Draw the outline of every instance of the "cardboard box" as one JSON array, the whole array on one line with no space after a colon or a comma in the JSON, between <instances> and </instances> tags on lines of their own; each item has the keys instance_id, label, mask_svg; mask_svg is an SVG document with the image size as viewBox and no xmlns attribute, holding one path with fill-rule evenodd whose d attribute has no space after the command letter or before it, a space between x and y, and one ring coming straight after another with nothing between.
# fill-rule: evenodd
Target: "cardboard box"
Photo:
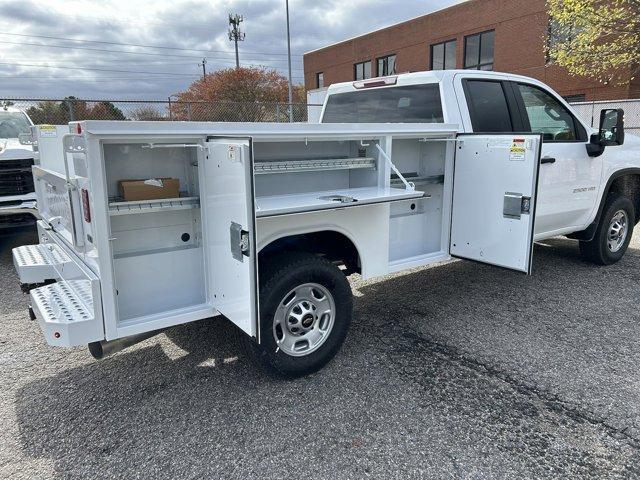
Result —
<instances>
[{"instance_id":1,"label":"cardboard box","mask_svg":"<svg viewBox=\"0 0 640 480\"><path fill-rule=\"evenodd\" d=\"M180 185L178 179L170 178L155 178L144 180L122 180L118 182L119 191L124 201L130 201L151 200L169 198L178 198Z\"/></svg>"}]
</instances>

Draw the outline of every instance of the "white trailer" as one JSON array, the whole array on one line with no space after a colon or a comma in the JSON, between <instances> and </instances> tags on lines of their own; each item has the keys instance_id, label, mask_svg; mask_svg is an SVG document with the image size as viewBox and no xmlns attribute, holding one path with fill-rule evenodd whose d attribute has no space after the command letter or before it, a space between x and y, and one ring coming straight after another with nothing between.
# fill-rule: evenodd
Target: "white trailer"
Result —
<instances>
[{"instance_id":1,"label":"white trailer","mask_svg":"<svg viewBox=\"0 0 640 480\"><path fill-rule=\"evenodd\" d=\"M98 358L117 340L223 314L246 334L251 350L268 369L293 377L319 369L335 355L345 337L351 318L351 291L345 275L356 271L366 279L458 257L530 273L541 140L538 134L459 134L456 124L222 124L216 123L83 121L61 128L57 153L44 155L43 164L34 168L41 220L38 224L40 244L15 248L13 255L20 280L30 291L32 309L50 346L88 345ZM178 178L182 189L178 198L127 202L118 198L118 181L125 178Z\"/></svg>"}]
</instances>

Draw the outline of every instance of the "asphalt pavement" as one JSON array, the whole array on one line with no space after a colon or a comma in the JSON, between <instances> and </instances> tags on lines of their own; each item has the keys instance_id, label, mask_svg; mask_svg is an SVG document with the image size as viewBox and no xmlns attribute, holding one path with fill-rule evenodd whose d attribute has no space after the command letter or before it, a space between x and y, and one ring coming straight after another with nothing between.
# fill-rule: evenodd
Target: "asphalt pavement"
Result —
<instances>
[{"instance_id":1,"label":"asphalt pavement","mask_svg":"<svg viewBox=\"0 0 640 480\"><path fill-rule=\"evenodd\" d=\"M355 318L344 348L327 368L311 376L293 381L274 380L256 371L243 355L233 327L221 318L177 327L102 361L94 361L85 348L61 349L47 347L36 323L28 320L28 297L21 294L9 253L13 246L38 241L30 230L0 238L0 478L333 478L515 478L640 478L640 227L624 260L612 267L596 267L580 260L576 243L560 237L535 246L533 277L461 260L364 283L354 275Z\"/></svg>"}]
</instances>

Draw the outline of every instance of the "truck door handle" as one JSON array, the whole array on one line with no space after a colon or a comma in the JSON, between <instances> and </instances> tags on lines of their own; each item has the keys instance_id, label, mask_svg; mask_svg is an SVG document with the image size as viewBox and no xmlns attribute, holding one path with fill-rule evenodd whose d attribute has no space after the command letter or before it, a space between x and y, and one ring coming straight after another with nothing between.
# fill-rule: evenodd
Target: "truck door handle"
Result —
<instances>
[{"instance_id":1,"label":"truck door handle","mask_svg":"<svg viewBox=\"0 0 640 480\"><path fill-rule=\"evenodd\" d=\"M552 157L543 157L541 160L541 164L551 164L556 162L556 159Z\"/></svg>"}]
</instances>

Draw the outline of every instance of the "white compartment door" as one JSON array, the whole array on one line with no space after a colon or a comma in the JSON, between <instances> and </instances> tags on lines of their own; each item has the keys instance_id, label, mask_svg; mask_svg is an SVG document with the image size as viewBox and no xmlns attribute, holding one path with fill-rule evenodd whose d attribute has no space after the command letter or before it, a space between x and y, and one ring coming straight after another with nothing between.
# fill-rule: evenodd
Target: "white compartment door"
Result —
<instances>
[{"instance_id":1,"label":"white compartment door","mask_svg":"<svg viewBox=\"0 0 640 480\"><path fill-rule=\"evenodd\" d=\"M458 135L455 159L450 245L451 256L477 261L523 272L530 274L533 248L533 238L541 140L539 135L471 135Z\"/></svg>"},{"instance_id":2,"label":"white compartment door","mask_svg":"<svg viewBox=\"0 0 640 480\"><path fill-rule=\"evenodd\" d=\"M203 210L206 233L205 241L208 249L208 265L211 294L214 308L248 334L259 339L257 298L257 288L254 191L253 184L253 166L250 139L209 138L207 142L207 151L203 170L204 180L203 194L205 203Z\"/></svg>"}]
</instances>

